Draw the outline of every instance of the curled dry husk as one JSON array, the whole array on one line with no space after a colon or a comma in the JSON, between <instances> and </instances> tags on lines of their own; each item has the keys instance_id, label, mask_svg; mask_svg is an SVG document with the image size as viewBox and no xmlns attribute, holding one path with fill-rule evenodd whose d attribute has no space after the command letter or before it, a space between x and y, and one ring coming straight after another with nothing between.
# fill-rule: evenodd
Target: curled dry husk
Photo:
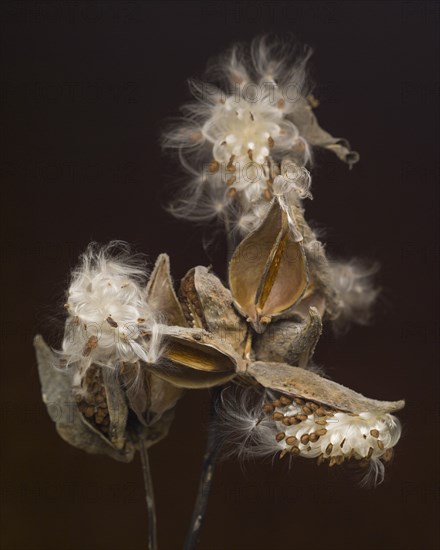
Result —
<instances>
[{"instance_id":1,"label":"curled dry husk","mask_svg":"<svg viewBox=\"0 0 440 550\"><path fill-rule=\"evenodd\" d=\"M307 98L299 97L297 101L297 105L291 116L292 120L299 130L299 133L310 145L324 148L334 153L341 160L350 166L359 161L359 154L351 150L349 142L343 138L334 137L320 126L313 111L313 106L318 102L312 97Z\"/></svg>"}]
</instances>

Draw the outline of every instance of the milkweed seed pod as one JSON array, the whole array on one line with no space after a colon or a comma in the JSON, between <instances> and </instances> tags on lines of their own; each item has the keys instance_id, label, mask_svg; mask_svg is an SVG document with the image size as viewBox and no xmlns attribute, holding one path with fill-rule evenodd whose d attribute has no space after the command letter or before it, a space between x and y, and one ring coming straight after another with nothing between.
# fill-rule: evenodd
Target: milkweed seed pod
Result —
<instances>
[{"instance_id":1,"label":"milkweed seed pod","mask_svg":"<svg viewBox=\"0 0 440 550\"><path fill-rule=\"evenodd\" d=\"M404 401L390 402L373 400L309 371L277 363L254 362L248 365L247 373L261 384L260 388L233 393L226 389L219 408L220 428L229 444L229 452L245 457L250 456L262 457L275 455L318 459L319 464L326 462L330 467L352 460L368 470L363 475L363 482L381 483L384 475L384 463L392 459L393 449L402 434L399 420L391 414L404 406Z\"/></svg>"}]
</instances>

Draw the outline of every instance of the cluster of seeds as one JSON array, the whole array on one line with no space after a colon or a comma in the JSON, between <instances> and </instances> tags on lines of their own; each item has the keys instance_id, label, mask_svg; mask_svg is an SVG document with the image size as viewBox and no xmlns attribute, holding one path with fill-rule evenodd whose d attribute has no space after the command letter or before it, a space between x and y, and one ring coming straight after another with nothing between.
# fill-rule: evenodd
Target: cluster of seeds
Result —
<instances>
[{"instance_id":1,"label":"cluster of seeds","mask_svg":"<svg viewBox=\"0 0 440 550\"><path fill-rule=\"evenodd\" d=\"M396 418L388 414L361 413L357 414L345 412L299 398L290 398L284 395L263 406L264 412L271 416L276 425L277 430L275 438L280 451L280 459L287 455L318 459L318 464L328 460L329 466L340 465L346 460L355 459L367 467L371 460L380 459L388 462L392 457L393 452L392 448L398 440L400 435L400 426Z\"/></svg>"},{"instance_id":2,"label":"cluster of seeds","mask_svg":"<svg viewBox=\"0 0 440 550\"><path fill-rule=\"evenodd\" d=\"M105 388L103 384L102 373L102 369L95 365L91 365L87 370L83 379L81 390L75 393L75 398L79 410L90 424L105 435L109 433L110 418L107 404Z\"/></svg>"}]
</instances>

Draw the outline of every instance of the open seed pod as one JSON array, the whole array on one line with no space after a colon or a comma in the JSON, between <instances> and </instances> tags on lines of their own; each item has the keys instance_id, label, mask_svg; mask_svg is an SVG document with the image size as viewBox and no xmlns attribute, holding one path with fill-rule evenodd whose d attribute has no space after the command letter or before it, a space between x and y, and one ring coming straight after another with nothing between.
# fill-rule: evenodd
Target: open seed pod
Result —
<instances>
[{"instance_id":1,"label":"open seed pod","mask_svg":"<svg viewBox=\"0 0 440 550\"><path fill-rule=\"evenodd\" d=\"M257 229L249 234L237 247L230 262L229 269L229 282L235 305L240 312L252 325L256 332L262 333L270 321L291 308L300 300L308 285L308 275L307 264L302 244L291 212L287 204L282 204L279 199L274 198L267 214Z\"/></svg>"},{"instance_id":2,"label":"open seed pod","mask_svg":"<svg viewBox=\"0 0 440 550\"><path fill-rule=\"evenodd\" d=\"M174 290L173 283L170 272L170 262L167 254L163 253L158 256L152 273L145 291L147 302L166 324L170 325L187 326L187 324L184 313Z\"/></svg>"},{"instance_id":3,"label":"open seed pod","mask_svg":"<svg viewBox=\"0 0 440 550\"><path fill-rule=\"evenodd\" d=\"M60 436L68 443L80 449L93 454L104 454L118 461L127 462L131 461L141 439L147 447L159 441L167 435L173 416L172 411L168 411L153 426L146 426L131 421L126 400L115 373L108 368L92 364L83 378L83 386L80 392L76 378L71 370L64 371L54 368L58 360L41 336L36 336L34 341L42 390L43 400Z\"/></svg>"},{"instance_id":4,"label":"open seed pod","mask_svg":"<svg viewBox=\"0 0 440 550\"><path fill-rule=\"evenodd\" d=\"M318 402L339 410L357 414L362 412L389 413L397 411L403 408L405 404L403 400L392 402L375 400L367 398L361 394L312 372L307 370L280 363L262 362L249 363L247 373L266 388L278 391L291 396L295 396Z\"/></svg>"},{"instance_id":5,"label":"open seed pod","mask_svg":"<svg viewBox=\"0 0 440 550\"><path fill-rule=\"evenodd\" d=\"M203 329L197 328L174 327L163 327L162 334L165 343L161 358L156 364L150 366L154 374L178 387L189 388L203 388L212 387L226 382L234 377L238 369L243 369L243 361L236 353L233 347L226 341L219 340L212 334Z\"/></svg>"},{"instance_id":6,"label":"open seed pod","mask_svg":"<svg viewBox=\"0 0 440 550\"><path fill-rule=\"evenodd\" d=\"M224 287L219 279L205 267L199 266L190 270L182 280L179 295L188 323L193 327L204 328L215 336L218 340L228 342L238 354L242 354L248 328L245 321L233 307L233 299L230 291Z\"/></svg>"},{"instance_id":7,"label":"open seed pod","mask_svg":"<svg viewBox=\"0 0 440 550\"><path fill-rule=\"evenodd\" d=\"M393 450L401 435L400 421L391 414L404 406L404 401L388 402L371 399L307 370L276 363L255 362L248 366L248 373L266 389L261 388L267 398L265 403L261 401L255 412L258 419L251 436L252 445L248 454L261 455L275 452L280 453L280 459L287 455L292 457L317 458L319 463L326 462L331 466L342 464L346 461L356 461L359 466L369 469L364 471L363 484L368 482L379 483L384 477L384 462L388 462L393 455Z\"/></svg>"}]
</instances>

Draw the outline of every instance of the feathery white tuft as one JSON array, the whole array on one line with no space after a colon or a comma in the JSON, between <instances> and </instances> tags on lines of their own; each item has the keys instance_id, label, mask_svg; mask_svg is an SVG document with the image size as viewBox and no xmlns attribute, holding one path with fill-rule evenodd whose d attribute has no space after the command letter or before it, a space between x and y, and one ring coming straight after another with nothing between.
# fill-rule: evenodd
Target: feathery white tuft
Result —
<instances>
[{"instance_id":1,"label":"feathery white tuft","mask_svg":"<svg viewBox=\"0 0 440 550\"><path fill-rule=\"evenodd\" d=\"M181 162L187 172L191 174L192 183L186 187L184 195L171 210L177 216L197 221L210 221L216 214L229 220L229 224L243 234L255 225L254 219L259 217L262 203L271 199L273 179L279 174L282 161L287 155L297 171L311 160L310 147L292 120L292 115L307 92L305 66L311 50L300 51L277 44L270 44L266 38L253 41L249 49L237 45L217 64L211 67L209 74L222 83L218 86L199 81L190 81L190 87L195 101L182 107L183 118L170 127L163 137L163 147L178 150ZM302 197L310 196L307 190L304 194L302 185L290 185L291 190L299 191ZM218 188L223 190L223 200L218 202ZM207 203L211 200L213 205L207 209Z\"/></svg>"},{"instance_id":2,"label":"feathery white tuft","mask_svg":"<svg viewBox=\"0 0 440 550\"><path fill-rule=\"evenodd\" d=\"M123 362L135 363L141 360L148 363L156 362L160 355L161 343L160 328L151 309L145 300L143 289L147 275L141 256L130 256L129 249L126 244L116 241L102 248L92 243L81 257L80 265L74 270L65 305L68 315L61 354L66 366L73 364L80 364L82 372L93 363L105 366L116 367ZM145 338L144 333L148 333L149 337Z\"/></svg>"},{"instance_id":3,"label":"feathery white tuft","mask_svg":"<svg viewBox=\"0 0 440 550\"><path fill-rule=\"evenodd\" d=\"M337 315L333 322L334 330L338 333L342 333L346 332L352 322L362 325L368 324L371 318L373 306L380 291L374 284L374 276L378 270L378 264L368 265L358 260L354 259L346 262L333 261L329 262L329 271L330 285L336 293L337 307Z\"/></svg>"}]
</instances>

